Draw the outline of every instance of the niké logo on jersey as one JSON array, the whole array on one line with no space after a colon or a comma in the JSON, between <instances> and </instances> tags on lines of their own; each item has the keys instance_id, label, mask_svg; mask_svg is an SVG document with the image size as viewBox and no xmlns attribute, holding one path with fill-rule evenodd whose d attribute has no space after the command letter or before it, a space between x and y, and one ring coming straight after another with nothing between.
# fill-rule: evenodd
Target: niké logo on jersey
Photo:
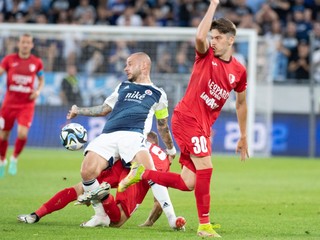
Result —
<instances>
[{"instance_id":1,"label":"nik\u00e9 logo on jersey","mask_svg":"<svg viewBox=\"0 0 320 240\"><path fill-rule=\"evenodd\" d=\"M146 95L145 93L143 94L142 95L139 91L135 91L131 93L127 93L125 97L124 101L135 101L140 102L144 99Z\"/></svg>"}]
</instances>

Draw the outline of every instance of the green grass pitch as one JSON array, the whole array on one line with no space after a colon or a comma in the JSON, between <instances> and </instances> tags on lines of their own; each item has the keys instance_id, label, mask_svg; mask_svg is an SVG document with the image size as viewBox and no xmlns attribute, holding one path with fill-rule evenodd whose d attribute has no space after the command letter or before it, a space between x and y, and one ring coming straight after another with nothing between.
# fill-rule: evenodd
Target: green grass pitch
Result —
<instances>
[{"instance_id":1,"label":"green grass pitch","mask_svg":"<svg viewBox=\"0 0 320 240\"><path fill-rule=\"evenodd\" d=\"M221 229L216 230L226 239L320 239L320 160L299 158L253 158L241 163L238 156L214 156L213 161L214 169L212 181L211 202L211 218L213 222L221 224ZM150 191L142 205L122 228L106 228L84 229L79 227L80 223L89 219L93 213L93 209L89 207L69 205L61 211L53 213L43 218L38 224L26 224L18 223L16 219L17 215L34 211L58 191L64 188L71 186L80 181L80 167L82 159L82 151L72 152L63 149L47 150L26 148L20 157L17 176L6 176L0 180L0 239L56 239L81 239L85 240L96 239L180 239L199 239L196 235L197 225L197 216L193 192L183 192L173 189L169 190L171 198L177 215L183 215L187 220L187 230L183 232L175 232L170 229L164 214L152 228L144 228L138 227L147 217L152 206L153 199ZM180 172L177 158L172 166L172 171Z\"/></svg>"}]
</instances>

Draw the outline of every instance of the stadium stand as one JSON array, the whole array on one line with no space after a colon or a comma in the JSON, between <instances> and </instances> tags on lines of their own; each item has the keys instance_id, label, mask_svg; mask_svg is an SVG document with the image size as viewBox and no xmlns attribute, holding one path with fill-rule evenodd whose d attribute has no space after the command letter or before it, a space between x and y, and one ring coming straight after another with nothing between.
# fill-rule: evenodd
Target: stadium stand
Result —
<instances>
[{"instance_id":1,"label":"stadium stand","mask_svg":"<svg viewBox=\"0 0 320 240\"><path fill-rule=\"evenodd\" d=\"M209 1L205 0L86 0L0 0L0 22L37 24L38 23L60 24L99 25L128 26L168 26L191 27L196 26L203 15ZM273 80L278 83L305 83L309 82L310 56L311 52L308 45L310 33L314 33L317 40L316 51L320 48L319 41L320 37L319 30L320 10L320 0L222 0L216 16L225 16L236 23L239 28L253 28L262 36L277 39L277 67L274 72ZM112 55L117 53L106 53L106 46L102 46L97 43L82 44L82 49L73 49L73 43L64 45L66 49L62 49L59 42L42 39L37 44L43 45L42 52L49 55L46 67L48 71L59 71L61 65L53 63L66 61L66 63L75 64L75 57L86 51L92 51L92 57L84 64L84 68L79 68L80 71L106 71L97 65L95 69L90 68L90 62L102 62L102 54ZM179 51L178 55L170 52L161 54L160 58L166 58L173 62L185 61L185 66L177 63L176 66L169 64L162 64L161 72L184 71L190 71L188 55L184 55L185 51ZM238 54L246 56L246 46L237 45ZM3 56L14 49L7 46L6 51L0 52ZM109 66L108 70L117 71L117 66ZM127 53L131 51L130 46L125 46ZM110 56L109 60L117 58ZM57 50L58 54L54 54Z\"/></svg>"}]
</instances>

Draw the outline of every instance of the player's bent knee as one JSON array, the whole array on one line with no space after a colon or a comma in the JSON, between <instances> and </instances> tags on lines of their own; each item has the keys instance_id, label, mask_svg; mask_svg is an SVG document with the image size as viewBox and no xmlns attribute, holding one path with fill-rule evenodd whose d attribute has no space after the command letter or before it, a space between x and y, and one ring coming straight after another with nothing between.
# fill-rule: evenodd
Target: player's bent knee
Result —
<instances>
[{"instance_id":1,"label":"player's bent knee","mask_svg":"<svg viewBox=\"0 0 320 240\"><path fill-rule=\"evenodd\" d=\"M82 179L86 180L90 180L97 177L102 171L108 167L108 162L100 156L97 154L92 152L88 152L88 153L85 157L82 163L81 169L80 171Z\"/></svg>"},{"instance_id":2,"label":"player's bent knee","mask_svg":"<svg viewBox=\"0 0 320 240\"><path fill-rule=\"evenodd\" d=\"M99 173L96 168L89 167L87 168L81 168L80 174L83 180L88 181L94 179L98 177Z\"/></svg>"},{"instance_id":3,"label":"player's bent knee","mask_svg":"<svg viewBox=\"0 0 320 240\"><path fill-rule=\"evenodd\" d=\"M181 173L181 177L185 184L187 188L191 191L193 191L195 186L196 178L196 176L194 172L190 170L186 167L184 166Z\"/></svg>"},{"instance_id":4,"label":"player's bent knee","mask_svg":"<svg viewBox=\"0 0 320 240\"><path fill-rule=\"evenodd\" d=\"M193 191L194 190L194 186L195 184L191 182L184 183L186 184L186 185L189 190L189 191Z\"/></svg>"}]
</instances>

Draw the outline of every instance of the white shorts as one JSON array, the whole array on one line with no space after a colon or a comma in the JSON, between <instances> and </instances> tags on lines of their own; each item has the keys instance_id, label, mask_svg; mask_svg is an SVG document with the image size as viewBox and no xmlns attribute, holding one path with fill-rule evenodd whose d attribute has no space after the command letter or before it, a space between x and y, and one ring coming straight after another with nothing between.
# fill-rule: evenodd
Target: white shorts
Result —
<instances>
[{"instance_id":1,"label":"white shorts","mask_svg":"<svg viewBox=\"0 0 320 240\"><path fill-rule=\"evenodd\" d=\"M118 131L111 133L103 133L90 142L84 150L85 155L89 150L96 153L107 160L111 165L119 159L123 159L127 163L131 162L134 157L136 153L142 150L148 151L146 144L146 139L144 135L140 133L136 132L124 131Z\"/></svg>"}]
</instances>

